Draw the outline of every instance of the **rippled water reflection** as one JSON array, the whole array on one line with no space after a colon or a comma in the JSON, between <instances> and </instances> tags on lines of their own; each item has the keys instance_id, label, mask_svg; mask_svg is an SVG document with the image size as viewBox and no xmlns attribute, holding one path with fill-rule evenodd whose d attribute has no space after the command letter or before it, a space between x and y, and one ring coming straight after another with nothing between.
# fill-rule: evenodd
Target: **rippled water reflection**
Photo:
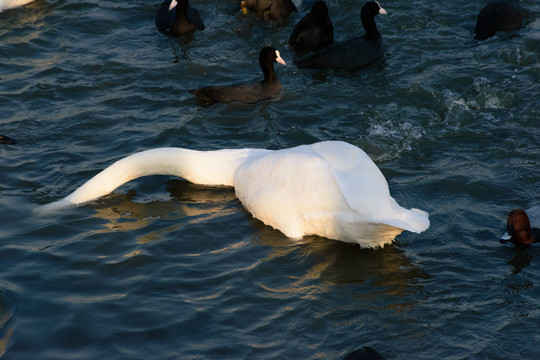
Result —
<instances>
[{"instance_id":1,"label":"rippled water reflection","mask_svg":"<svg viewBox=\"0 0 540 360\"><path fill-rule=\"evenodd\" d=\"M178 41L161 35L153 25L159 1L108 2L104 1L38 0L25 7L0 13L0 133L17 139L18 145L0 146L0 358L11 359L107 358L234 359L339 359L360 346L372 346L390 359L530 359L539 358L538 248L518 249L498 243L508 209L537 205L540 183L538 174L540 107L539 62L540 6L532 1L521 1L531 14L524 30L479 42L471 37L476 15L485 1L426 2L395 1L381 4L390 15L376 20L387 47L384 61L356 72L297 69L285 44L292 26L310 7L310 2L299 4L299 13L280 24L264 23L251 15L243 16L233 1L193 0L208 28ZM405 233L384 249L364 249L317 237L294 241L250 217L229 188L196 186L179 179L157 176L134 181L96 202L39 218L31 210L65 196L111 162L136 151L168 145L206 150L245 147L283 148L323 140L344 140L363 148L375 161L388 180L392 194L401 205L428 210L432 227L420 235ZM276 69L284 88L276 99L255 105L200 106L185 89L261 77L256 58L261 47L269 43L279 49L288 66ZM328 0L337 40L360 32L358 2Z\"/></svg>"}]
</instances>

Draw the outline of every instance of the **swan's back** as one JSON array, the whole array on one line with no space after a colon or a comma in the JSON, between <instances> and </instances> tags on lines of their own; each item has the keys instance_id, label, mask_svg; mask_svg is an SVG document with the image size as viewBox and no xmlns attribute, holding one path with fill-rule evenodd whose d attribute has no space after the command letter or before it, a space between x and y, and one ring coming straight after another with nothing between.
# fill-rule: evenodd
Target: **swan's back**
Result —
<instances>
[{"instance_id":1,"label":"swan's back","mask_svg":"<svg viewBox=\"0 0 540 360\"><path fill-rule=\"evenodd\" d=\"M328 163L310 151L310 147L302 146L293 149L281 150L271 153L257 159L250 159L240 166L235 175L234 180L236 194L243 204L253 215L269 225L280 230L290 237L297 238L307 235L303 225L303 219L317 217L327 217L332 213L340 210L347 211L348 204L336 185L333 179Z\"/></svg>"},{"instance_id":2,"label":"swan's back","mask_svg":"<svg viewBox=\"0 0 540 360\"><path fill-rule=\"evenodd\" d=\"M250 212L256 217L293 238L314 234L344 241L358 243L363 246L379 246L390 241L404 229L417 232L425 230L430 224L425 213L401 208L390 195L387 183L382 173L366 154L355 146L341 142L322 142L311 145L276 151L257 158L250 159L239 167L234 177L234 185L238 197Z\"/></svg>"}]
</instances>

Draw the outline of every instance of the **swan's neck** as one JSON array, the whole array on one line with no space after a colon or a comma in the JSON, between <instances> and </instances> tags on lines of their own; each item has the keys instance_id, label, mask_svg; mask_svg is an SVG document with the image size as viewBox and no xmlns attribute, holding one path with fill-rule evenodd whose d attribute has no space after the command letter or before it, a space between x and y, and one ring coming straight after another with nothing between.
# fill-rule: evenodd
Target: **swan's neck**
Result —
<instances>
[{"instance_id":1,"label":"swan's neck","mask_svg":"<svg viewBox=\"0 0 540 360\"><path fill-rule=\"evenodd\" d=\"M0 11L3 11L1 10L11 8L13 7L20 6L24 5L33 1L34 0L4 0L2 3L0 0Z\"/></svg>"},{"instance_id":2,"label":"swan's neck","mask_svg":"<svg viewBox=\"0 0 540 360\"><path fill-rule=\"evenodd\" d=\"M180 177L197 184L234 186L233 180L235 171L247 158L255 156L267 150L248 149L209 151L197 151L180 148L158 148L137 153L120 160L110 166L95 176L64 199L70 203L78 204L92 200L108 194L121 185L139 177L151 175L170 175Z\"/></svg>"}]
</instances>

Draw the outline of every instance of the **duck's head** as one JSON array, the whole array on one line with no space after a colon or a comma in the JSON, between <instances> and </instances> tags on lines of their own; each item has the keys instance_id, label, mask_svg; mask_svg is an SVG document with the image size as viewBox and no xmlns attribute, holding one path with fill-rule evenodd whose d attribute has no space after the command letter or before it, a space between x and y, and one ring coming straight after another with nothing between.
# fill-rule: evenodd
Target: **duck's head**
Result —
<instances>
[{"instance_id":1,"label":"duck's head","mask_svg":"<svg viewBox=\"0 0 540 360\"><path fill-rule=\"evenodd\" d=\"M507 240L517 245L528 245L536 242L532 234L530 222L527 214L524 210L520 209L512 209L508 215L507 224Z\"/></svg>"}]
</instances>

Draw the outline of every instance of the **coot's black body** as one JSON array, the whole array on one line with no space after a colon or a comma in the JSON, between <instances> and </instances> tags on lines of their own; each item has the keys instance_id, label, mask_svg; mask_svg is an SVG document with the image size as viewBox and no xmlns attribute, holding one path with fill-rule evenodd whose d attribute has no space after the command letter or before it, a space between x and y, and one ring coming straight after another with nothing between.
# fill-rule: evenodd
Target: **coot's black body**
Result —
<instances>
[{"instance_id":1,"label":"coot's black body","mask_svg":"<svg viewBox=\"0 0 540 360\"><path fill-rule=\"evenodd\" d=\"M493 36L500 31L511 31L521 29L523 26L525 18L525 13L518 0L497 0L489 2L484 8L482 8L478 16L475 28L475 39L484 40Z\"/></svg>"},{"instance_id":2,"label":"coot's black body","mask_svg":"<svg viewBox=\"0 0 540 360\"><path fill-rule=\"evenodd\" d=\"M270 98L278 94L281 90L282 86L274 70L273 63L278 62L285 65L285 63L280 56L279 51L272 47L264 47L259 54L259 62L265 78L261 81L253 83L243 83L225 86L210 86L198 89L187 90L198 98L208 104L219 103L227 103L237 101L244 103L253 103Z\"/></svg>"},{"instance_id":3,"label":"coot's black body","mask_svg":"<svg viewBox=\"0 0 540 360\"><path fill-rule=\"evenodd\" d=\"M198 11L189 6L188 0L165 0L160 7L156 16L155 24L159 31L167 35L176 37L190 33L196 30L204 30L204 25Z\"/></svg>"},{"instance_id":4,"label":"coot's black body","mask_svg":"<svg viewBox=\"0 0 540 360\"><path fill-rule=\"evenodd\" d=\"M366 346L366 347L361 348L354 351L347 355L343 360L385 360L385 358L378 352L374 349Z\"/></svg>"},{"instance_id":5,"label":"coot's black body","mask_svg":"<svg viewBox=\"0 0 540 360\"><path fill-rule=\"evenodd\" d=\"M242 0L241 5L242 9L248 9L257 12L257 14L265 19L278 19L287 18L290 14L292 12L297 10L294 4L291 0Z\"/></svg>"},{"instance_id":6,"label":"coot's black body","mask_svg":"<svg viewBox=\"0 0 540 360\"><path fill-rule=\"evenodd\" d=\"M335 43L311 54L301 59L296 62L297 66L303 68L338 68L352 70L360 68L370 64L379 59L383 56L383 40L377 28L374 18L377 14L386 14L386 11L375 1L370 1L363 6L361 12L361 20L365 30L365 36L352 38L347 40Z\"/></svg>"},{"instance_id":7,"label":"coot's black body","mask_svg":"<svg viewBox=\"0 0 540 360\"><path fill-rule=\"evenodd\" d=\"M324 1L317 1L314 4L310 12L307 14L296 24L287 44L299 53L306 53L316 51L333 44L334 38L333 26L328 13L328 8Z\"/></svg>"}]
</instances>

